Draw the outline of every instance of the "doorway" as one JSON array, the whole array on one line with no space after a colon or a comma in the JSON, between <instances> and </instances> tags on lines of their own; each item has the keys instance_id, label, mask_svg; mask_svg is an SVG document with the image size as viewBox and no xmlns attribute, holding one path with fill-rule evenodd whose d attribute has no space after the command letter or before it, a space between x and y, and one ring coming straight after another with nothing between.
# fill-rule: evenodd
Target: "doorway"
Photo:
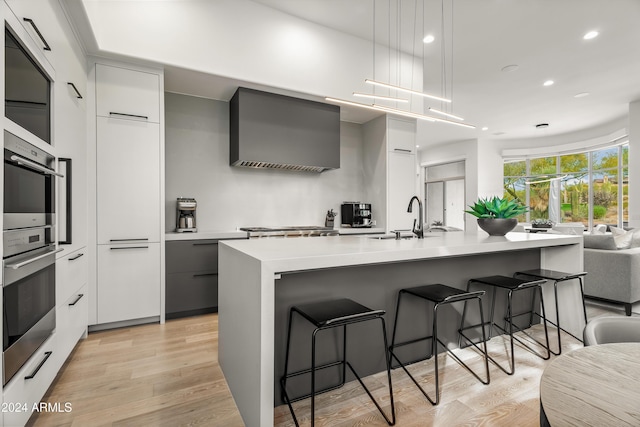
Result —
<instances>
[{"instance_id":1,"label":"doorway","mask_svg":"<svg viewBox=\"0 0 640 427\"><path fill-rule=\"evenodd\" d=\"M451 227L464 230L465 226L464 212L465 208L465 161L450 163L425 167L425 199L426 203L425 218L426 227L441 226Z\"/></svg>"}]
</instances>

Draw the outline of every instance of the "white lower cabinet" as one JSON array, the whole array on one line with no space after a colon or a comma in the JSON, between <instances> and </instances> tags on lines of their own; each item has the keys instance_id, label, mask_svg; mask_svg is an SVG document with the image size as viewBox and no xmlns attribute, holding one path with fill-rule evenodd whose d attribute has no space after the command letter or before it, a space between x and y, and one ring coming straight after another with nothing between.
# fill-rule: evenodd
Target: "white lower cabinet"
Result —
<instances>
[{"instance_id":1,"label":"white lower cabinet","mask_svg":"<svg viewBox=\"0 0 640 427\"><path fill-rule=\"evenodd\" d=\"M109 245L98 245L97 254L97 323L101 324L159 316L161 308L160 303L161 284L160 243L144 243Z\"/></svg>"},{"instance_id":2,"label":"white lower cabinet","mask_svg":"<svg viewBox=\"0 0 640 427\"><path fill-rule=\"evenodd\" d=\"M58 334L54 333L36 352L22 368L3 389L3 421L5 427L17 427L25 425L39 403L52 382L65 359L60 357L57 342Z\"/></svg>"},{"instance_id":3,"label":"white lower cabinet","mask_svg":"<svg viewBox=\"0 0 640 427\"><path fill-rule=\"evenodd\" d=\"M88 302L87 287L86 284L72 292L68 299L58 305L56 312L56 328L57 344L59 353L62 358L61 364L64 362L75 346L78 341L87 331L88 308Z\"/></svg>"}]
</instances>

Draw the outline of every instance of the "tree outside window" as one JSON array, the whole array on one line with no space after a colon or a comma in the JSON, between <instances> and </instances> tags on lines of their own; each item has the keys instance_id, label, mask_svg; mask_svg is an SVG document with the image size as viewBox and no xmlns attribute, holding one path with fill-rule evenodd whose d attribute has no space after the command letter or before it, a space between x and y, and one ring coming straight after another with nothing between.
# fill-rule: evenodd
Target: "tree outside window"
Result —
<instances>
[{"instance_id":1,"label":"tree outside window","mask_svg":"<svg viewBox=\"0 0 640 427\"><path fill-rule=\"evenodd\" d=\"M628 145L603 148L595 151L506 162L504 166L504 196L511 199L516 199L530 207L528 220L549 219L550 207L561 222L580 222L587 226L600 224L621 225L628 221ZM520 221L526 220L523 215Z\"/></svg>"}]
</instances>

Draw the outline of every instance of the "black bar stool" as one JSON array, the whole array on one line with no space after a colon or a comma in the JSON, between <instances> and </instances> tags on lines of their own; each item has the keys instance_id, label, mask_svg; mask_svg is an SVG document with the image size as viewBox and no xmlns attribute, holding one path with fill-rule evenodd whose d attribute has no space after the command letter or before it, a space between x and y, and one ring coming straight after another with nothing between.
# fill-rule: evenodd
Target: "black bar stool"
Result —
<instances>
[{"instance_id":1,"label":"black bar stool","mask_svg":"<svg viewBox=\"0 0 640 427\"><path fill-rule=\"evenodd\" d=\"M395 412L390 370L390 360L387 350L386 328L383 316L386 312L382 310L373 310L349 299L338 299L321 302L305 304L291 307L289 315L289 321L285 362L285 372L281 380L283 396L291 412L295 425L299 425L291 403L300 400L311 397L311 426L314 426L315 400L315 394L336 389L344 385L347 365L389 425L395 425ZM347 325L377 319L381 321L391 409L391 419L389 419L354 369L346 357L347 341ZM298 314L315 326L312 336L311 359L311 368L298 371L288 374L289 353L292 323L294 312ZM316 337L319 331L337 327L343 327L343 359L316 367ZM286 388L287 379L304 374L311 374L311 393L291 399L290 400ZM315 390L316 376L316 371L335 366L342 366L340 384L327 387L321 390Z\"/></svg>"},{"instance_id":2,"label":"black bar stool","mask_svg":"<svg viewBox=\"0 0 640 427\"><path fill-rule=\"evenodd\" d=\"M548 360L551 354L549 347L549 343L547 325L545 318L544 303L541 285L547 280L540 280L528 281L506 276L497 275L486 277L469 279L467 286L467 291L470 289L471 285L475 283L492 287L492 296L490 318L487 323L490 325L489 334L489 340L492 337L493 327L500 329L502 333L508 333L510 338L510 358L511 364L509 371L487 354L488 359L509 376L515 372L514 340L517 341L531 352L544 360ZM528 311L521 313L513 314L512 307L512 298L514 292L522 291L528 289L533 289L533 297L535 301L535 292L539 293L541 303L546 345L538 341L530 335L523 329L513 324L513 319L520 316L530 314L529 328L533 322L533 311ZM501 327L495 324L494 318L496 295L496 289L503 289L508 291L507 304L507 313L505 317L505 328ZM521 340L513 335L515 327L517 332L522 332L547 351L545 356L536 351ZM464 327L464 321L466 314L466 302L461 321L461 331L479 326L476 325ZM468 339L462 332L461 335Z\"/></svg>"},{"instance_id":3,"label":"black bar stool","mask_svg":"<svg viewBox=\"0 0 640 427\"><path fill-rule=\"evenodd\" d=\"M549 320L548 322L555 326L558 330L557 338L558 342L558 352L550 350L554 355L560 355L562 351L561 344L561 337L560 330L561 330L570 335L579 341L583 342L582 338L577 337L571 333L561 328L560 323L558 298L557 289L558 284L568 282L577 279L580 286L585 325L587 322L587 313L586 309L582 278L586 276L587 272L583 272L572 274L559 271L544 269L535 269L531 270L519 271L514 274L514 277L522 276L531 277L537 279L542 279L554 282L555 307L557 324ZM537 312L536 315L540 316Z\"/></svg>"},{"instance_id":4,"label":"black bar stool","mask_svg":"<svg viewBox=\"0 0 640 427\"><path fill-rule=\"evenodd\" d=\"M484 327L481 327L484 349L480 349L476 344L470 341L484 356L486 375L485 381L448 348L438 337L437 320L438 308L443 305L474 299L478 300L481 322L484 322L481 296L485 295L485 291L470 292L440 284L432 284L412 288L402 289L398 293L392 343L389 349L390 354L399 364L432 405L438 405L440 398L437 347L439 342L453 358L462 365L483 384L489 384L490 380ZM432 331L431 335L426 336L399 343L395 342L401 300L403 295L417 297L433 303L432 324ZM434 355L435 373L435 401L431 398L419 384L408 370L405 365L429 359ZM395 348L431 339L431 350L427 356L404 364L394 352Z\"/></svg>"}]
</instances>

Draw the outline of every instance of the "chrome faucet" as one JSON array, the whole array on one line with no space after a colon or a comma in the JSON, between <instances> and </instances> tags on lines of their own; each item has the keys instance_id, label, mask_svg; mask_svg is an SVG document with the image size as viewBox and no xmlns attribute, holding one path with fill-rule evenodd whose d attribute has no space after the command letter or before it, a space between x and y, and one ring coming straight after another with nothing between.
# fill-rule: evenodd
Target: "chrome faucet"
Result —
<instances>
[{"instance_id":1,"label":"chrome faucet","mask_svg":"<svg viewBox=\"0 0 640 427\"><path fill-rule=\"evenodd\" d=\"M423 206L421 200L417 196L413 196L410 201L408 207L407 212L411 214L414 200L418 202L419 209L418 216L418 227L416 227L416 219L414 219L413 227L412 232L420 239L424 238L423 229Z\"/></svg>"}]
</instances>

